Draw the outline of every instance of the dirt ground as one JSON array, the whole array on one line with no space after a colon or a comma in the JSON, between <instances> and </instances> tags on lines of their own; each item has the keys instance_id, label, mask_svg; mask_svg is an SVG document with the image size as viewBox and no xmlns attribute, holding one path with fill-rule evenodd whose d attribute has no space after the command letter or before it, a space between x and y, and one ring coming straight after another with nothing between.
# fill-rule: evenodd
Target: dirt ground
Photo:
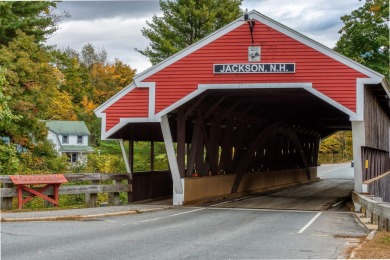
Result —
<instances>
[{"instance_id":1,"label":"dirt ground","mask_svg":"<svg viewBox=\"0 0 390 260\"><path fill-rule=\"evenodd\" d=\"M376 232L376 233L372 240L368 240L364 242L354 250L354 253L352 259L390 259L390 232Z\"/></svg>"}]
</instances>

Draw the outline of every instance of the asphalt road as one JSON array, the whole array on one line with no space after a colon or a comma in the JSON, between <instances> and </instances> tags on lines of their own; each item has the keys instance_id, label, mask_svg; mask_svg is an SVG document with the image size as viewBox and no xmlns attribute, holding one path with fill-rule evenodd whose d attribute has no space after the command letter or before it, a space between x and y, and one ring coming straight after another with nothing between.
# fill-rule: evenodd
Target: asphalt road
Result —
<instances>
[{"instance_id":1,"label":"asphalt road","mask_svg":"<svg viewBox=\"0 0 390 260\"><path fill-rule=\"evenodd\" d=\"M322 165L317 168L317 176L322 179L348 179L353 180L354 178L354 169L355 168L351 167L351 163L343 163L341 164L330 164Z\"/></svg>"},{"instance_id":2,"label":"asphalt road","mask_svg":"<svg viewBox=\"0 0 390 260\"><path fill-rule=\"evenodd\" d=\"M24 222L2 223L1 230L2 239L1 244L1 254L3 259L117 259L244 259L277 258L281 259L294 258L322 258L333 259L341 256L347 242L367 234L367 230L357 224L350 213L325 212L280 211L203 208L187 208L183 207L163 211L134 215L98 219L89 221L49 222Z\"/></svg>"},{"instance_id":3,"label":"asphalt road","mask_svg":"<svg viewBox=\"0 0 390 260\"><path fill-rule=\"evenodd\" d=\"M318 258L335 259L342 256L348 243L356 243L358 238L366 235L369 231L356 221L352 213L340 210L332 211L312 211L230 208L221 208L217 205L213 207L180 207L163 211L117 217L107 217L86 221L32 222L17 222L1 223L1 255L3 259L119 259L271 259L299 259ZM319 167L319 176L326 182L353 182L353 168L348 164Z\"/></svg>"},{"instance_id":4,"label":"asphalt road","mask_svg":"<svg viewBox=\"0 0 390 260\"><path fill-rule=\"evenodd\" d=\"M318 167L318 176L321 180L314 183L296 186L285 189L281 191L268 194L253 194L243 198L232 199L228 199L221 202L206 204L209 206L214 206L226 208L246 208L269 209L309 210L314 211L321 211L329 209L336 210L343 209L350 197L354 186L353 177L353 168L348 164L334 164L330 165L325 165Z\"/></svg>"}]
</instances>

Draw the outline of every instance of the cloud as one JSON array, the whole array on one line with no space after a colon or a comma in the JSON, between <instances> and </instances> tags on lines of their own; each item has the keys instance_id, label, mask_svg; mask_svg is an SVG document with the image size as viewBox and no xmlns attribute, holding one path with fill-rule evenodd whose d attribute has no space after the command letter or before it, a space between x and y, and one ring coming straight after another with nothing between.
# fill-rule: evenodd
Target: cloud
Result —
<instances>
[{"instance_id":1,"label":"cloud","mask_svg":"<svg viewBox=\"0 0 390 260\"><path fill-rule=\"evenodd\" d=\"M261 1L255 0L244 0L244 6L250 10L254 9L267 16L314 40L315 40L328 47L333 48L340 36L337 32L342 28L343 24L339 17L350 14L352 10L356 9L364 4L355 0L331 1L327 0L296 0L292 1L278 0L265 0Z\"/></svg>"},{"instance_id":2,"label":"cloud","mask_svg":"<svg viewBox=\"0 0 390 260\"><path fill-rule=\"evenodd\" d=\"M140 49L145 49L149 44L149 40L142 36L141 29L146 26L146 20L150 21L154 14L160 15L161 13L158 0L140 0L136 1L65 1L57 3L57 8L62 11L66 11L71 15L59 24L59 30L52 36L48 40L48 44L55 45L62 50L68 47L80 51L85 44L90 43L99 49L103 48L107 51L109 60L113 62L116 57L130 66L140 72L149 68L151 64L146 57L135 51L135 48Z\"/></svg>"},{"instance_id":3,"label":"cloud","mask_svg":"<svg viewBox=\"0 0 390 260\"><path fill-rule=\"evenodd\" d=\"M70 20L93 20L105 18L121 17L126 18L130 17L133 18L137 18L150 17L157 12L159 12L159 0L139 0L137 1L66 1L57 3L57 7L61 10L66 11L71 15Z\"/></svg>"}]
</instances>

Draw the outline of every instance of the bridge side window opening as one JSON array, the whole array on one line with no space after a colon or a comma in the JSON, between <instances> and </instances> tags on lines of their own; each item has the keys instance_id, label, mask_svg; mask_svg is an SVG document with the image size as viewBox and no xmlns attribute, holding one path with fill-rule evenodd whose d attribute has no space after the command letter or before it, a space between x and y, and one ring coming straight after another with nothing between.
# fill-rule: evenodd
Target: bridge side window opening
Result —
<instances>
[{"instance_id":1,"label":"bridge side window opening","mask_svg":"<svg viewBox=\"0 0 390 260\"><path fill-rule=\"evenodd\" d=\"M83 144L83 136L78 135L77 138L77 144Z\"/></svg>"},{"instance_id":2,"label":"bridge side window opening","mask_svg":"<svg viewBox=\"0 0 390 260\"><path fill-rule=\"evenodd\" d=\"M62 143L64 144L68 144L69 140L69 136L67 135L63 135L62 138Z\"/></svg>"}]
</instances>

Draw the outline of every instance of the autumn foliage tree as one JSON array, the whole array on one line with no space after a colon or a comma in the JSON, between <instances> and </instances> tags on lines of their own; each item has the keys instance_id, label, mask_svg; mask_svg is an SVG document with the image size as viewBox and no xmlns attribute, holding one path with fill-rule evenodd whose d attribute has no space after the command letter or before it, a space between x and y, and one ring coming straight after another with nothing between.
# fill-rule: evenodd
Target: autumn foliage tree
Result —
<instances>
[{"instance_id":1,"label":"autumn foliage tree","mask_svg":"<svg viewBox=\"0 0 390 260\"><path fill-rule=\"evenodd\" d=\"M322 140L319 151L319 163L331 163L344 162L352 160L352 131L339 131L328 137Z\"/></svg>"}]
</instances>

